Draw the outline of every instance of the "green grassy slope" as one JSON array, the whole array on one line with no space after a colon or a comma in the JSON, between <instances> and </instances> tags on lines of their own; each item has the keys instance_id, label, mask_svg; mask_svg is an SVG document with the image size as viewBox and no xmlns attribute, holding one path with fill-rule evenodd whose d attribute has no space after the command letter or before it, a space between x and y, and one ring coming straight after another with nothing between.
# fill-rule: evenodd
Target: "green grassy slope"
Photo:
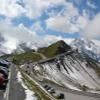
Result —
<instances>
[{"instance_id":1,"label":"green grassy slope","mask_svg":"<svg viewBox=\"0 0 100 100\"><path fill-rule=\"evenodd\" d=\"M63 41L61 40L47 47L41 48L38 49L38 52L43 54L48 58L50 58L62 53L63 53L69 50L70 49L72 48Z\"/></svg>"},{"instance_id":2,"label":"green grassy slope","mask_svg":"<svg viewBox=\"0 0 100 100\"><path fill-rule=\"evenodd\" d=\"M47 46L49 47L39 48L37 52L33 51L35 50L30 50L26 52L18 54L19 53L13 53L10 55L5 55L1 57L4 58L10 57L12 59L13 63L18 65L19 64L24 64L26 62L31 62L29 61L34 62L36 62L45 58L46 59L47 58L51 58L57 55L65 52L71 49L72 48L63 41L61 40L57 42L52 44L53 45Z\"/></svg>"},{"instance_id":3,"label":"green grassy slope","mask_svg":"<svg viewBox=\"0 0 100 100\"><path fill-rule=\"evenodd\" d=\"M38 61L42 59L41 55L35 52L25 52L25 53L13 55L13 63L18 64L23 64L23 63L31 61L34 62Z\"/></svg>"}]
</instances>

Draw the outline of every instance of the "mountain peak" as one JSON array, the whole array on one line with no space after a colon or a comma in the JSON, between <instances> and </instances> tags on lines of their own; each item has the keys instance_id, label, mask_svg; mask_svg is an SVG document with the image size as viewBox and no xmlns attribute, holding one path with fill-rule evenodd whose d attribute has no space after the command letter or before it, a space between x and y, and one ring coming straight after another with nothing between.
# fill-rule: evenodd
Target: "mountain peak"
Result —
<instances>
[{"instance_id":1,"label":"mountain peak","mask_svg":"<svg viewBox=\"0 0 100 100\"><path fill-rule=\"evenodd\" d=\"M96 45L94 41L87 39L81 38L83 39L75 39L71 44L72 47L77 48L78 48L78 49L81 53L85 53L86 54L90 57L96 60L100 60L100 47Z\"/></svg>"},{"instance_id":2,"label":"mountain peak","mask_svg":"<svg viewBox=\"0 0 100 100\"><path fill-rule=\"evenodd\" d=\"M43 48L39 48L38 50L41 54L42 53L47 57L53 57L57 55L65 52L71 49L72 48L68 45L62 40L61 40L59 41L58 41L54 43L47 47Z\"/></svg>"}]
</instances>

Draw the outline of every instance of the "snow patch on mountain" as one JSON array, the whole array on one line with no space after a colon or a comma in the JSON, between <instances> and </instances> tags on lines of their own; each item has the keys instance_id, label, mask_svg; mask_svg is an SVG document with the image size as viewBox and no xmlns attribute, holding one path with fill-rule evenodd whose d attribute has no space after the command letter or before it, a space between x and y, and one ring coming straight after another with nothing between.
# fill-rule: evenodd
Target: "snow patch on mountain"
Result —
<instances>
[{"instance_id":1,"label":"snow patch on mountain","mask_svg":"<svg viewBox=\"0 0 100 100\"><path fill-rule=\"evenodd\" d=\"M21 83L21 84L25 90L26 95L26 99L24 100L37 100L36 96L35 96L33 91L29 90L27 86L25 84L22 79L22 76L20 72L17 73L18 82Z\"/></svg>"},{"instance_id":2,"label":"snow patch on mountain","mask_svg":"<svg viewBox=\"0 0 100 100\"><path fill-rule=\"evenodd\" d=\"M86 54L90 57L94 59L95 60L100 61L100 41L96 40L82 39L74 39L76 40L72 41L71 45L73 48L77 48L79 52Z\"/></svg>"}]
</instances>

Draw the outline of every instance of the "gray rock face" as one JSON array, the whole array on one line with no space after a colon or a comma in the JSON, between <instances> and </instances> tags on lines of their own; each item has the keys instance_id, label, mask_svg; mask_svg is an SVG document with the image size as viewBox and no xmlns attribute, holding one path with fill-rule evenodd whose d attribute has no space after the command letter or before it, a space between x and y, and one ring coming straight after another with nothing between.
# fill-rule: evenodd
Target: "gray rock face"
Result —
<instances>
[{"instance_id":1,"label":"gray rock face","mask_svg":"<svg viewBox=\"0 0 100 100\"><path fill-rule=\"evenodd\" d=\"M78 48L79 51L84 54L88 54L87 55L95 60L100 61L100 47L96 45L93 41L86 39L75 39L71 44L72 47L77 48Z\"/></svg>"}]
</instances>

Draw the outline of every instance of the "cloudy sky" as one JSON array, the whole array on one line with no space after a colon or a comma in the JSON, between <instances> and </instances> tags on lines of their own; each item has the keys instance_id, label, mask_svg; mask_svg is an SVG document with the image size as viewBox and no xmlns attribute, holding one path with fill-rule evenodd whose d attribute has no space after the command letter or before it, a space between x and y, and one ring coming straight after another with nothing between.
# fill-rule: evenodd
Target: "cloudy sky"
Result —
<instances>
[{"instance_id":1,"label":"cloudy sky","mask_svg":"<svg viewBox=\"0 0 100 100\"><path fill-rule=\"evenodd\" d=\"M0 36L4 37L5 41L3 45L11 50L16 48L17 45L22 42L27 42L25 43L33 42L37 44L38 45L45 45L61 39L67 40L68 39L75 38L79 38L86 37L90 39L95 39L100 40L100 27L99 29L100 23L100 0L0 0Z\"/></svg>"}]
</instances>

